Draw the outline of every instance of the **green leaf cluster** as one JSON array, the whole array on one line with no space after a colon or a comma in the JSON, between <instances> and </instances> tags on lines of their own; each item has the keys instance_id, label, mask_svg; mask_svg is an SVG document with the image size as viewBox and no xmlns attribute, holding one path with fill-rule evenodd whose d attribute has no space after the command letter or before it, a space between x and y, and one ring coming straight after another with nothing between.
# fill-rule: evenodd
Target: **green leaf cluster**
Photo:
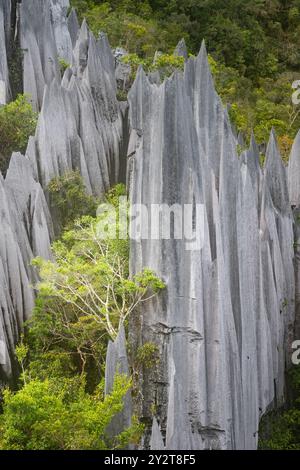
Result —
<instances>
[{"instance_id":1,"label":"green leaf cluster","mask_svg":"<svg viewBox=\"0 0 300 470\"><path fill-rule=\"evenodd\" d=\"M0 450L97 450L112 449L128 445L128 443L139 442L142 430L141 425L135 421L131 427L113 439L107 435L106 430L111 421L123 408L124 404L123 400L131 385L131 381L128 377L120 375L116 377L112 392L104 397L103 387L99 386L92 394L86 392L84 377L74 377L70 378L50 376L43 380L35 378L31 380L16 392L5 390L3 396L3 412L0 418Z\"/></svg>"},{"instance_id":2,"label":"green leaf cluster","mask_svg":"<svg viewBox=\"0 0 300 470\"><path fill-rule=\"evenodd\" d=\"M25 153L27 146L29 137L34 134L36 127L38 115L33 109L28 97L24 95L18 95L15 101L1 107L0 108L0 171L4 174L7 170L12 152L18 152Z\"/></svg>"},{"instance_id":3,"label":"green leaf cluster","mask_svg":"<svg viewBox=\"0 0 300 470\"><path fill-rule=\"evenodd\" d=\"M269 450L300 450L300 365L291 367L288 376L289 389L290 400L285 408L273 411L263 417L260 427L260 433L259 448Z\"/></svg>"}]
</instances>

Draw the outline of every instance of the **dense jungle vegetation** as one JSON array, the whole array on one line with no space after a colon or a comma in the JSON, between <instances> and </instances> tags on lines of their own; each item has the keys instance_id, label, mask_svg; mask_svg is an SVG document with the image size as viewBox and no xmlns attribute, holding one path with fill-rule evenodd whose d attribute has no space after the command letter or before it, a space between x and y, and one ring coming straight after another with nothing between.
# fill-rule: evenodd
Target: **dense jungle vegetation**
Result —
<instances>
[{"instance_id":1,"label":"dense jungle vegetation","mask_svg":"<svg viewBox=\"0 0 300 470\"><path fill-rule=\"evenodd\" d=\"M292 104L291 97L293 92L292 83L299 78L300 68L300 0L141 0L112 0L108 1L96 0L72 0L72 4L78 9L81 19L85 17L96 35L102 30L106 32L113 47L122 47L128 51L133 64L142 63L145 67L153 63L154 54L158 50L164 53L166 62L172 62L172 54L179 40L184 37L190 54L197 54L203 39L205 39L218 91L225 103L231 104L230 115L238 130L242 131L247 142L253 129L259 143L266 142L272 127L276 129L283 158L288 158L293 139L300 126L300 107Z\"/></svg>"},{"instance_id":2,"label":"dense jungle vegetation","mask_svg":"<svg viewBox=\"0 0 300 470\"><path fill-rule=\"evenodd\" d=\"M52 244L53 260L36 259L31 262L39 271L40 281L35 287L38 293L32 318L26 323L24 336L16 349L16 357L19 364L20 379L17 390L5 390L3 395L2 412L0 416L0 450L94 450L124 448L128 444L139 444L143 427L133 416L132 425L118 436L110 437L106 430L112 420L123 408L125 395L134 384L128 376L117 374L111 394L104 395L105 360L108 341L115 339L121 327L126 326L129 316L139 304L154 296L166 286L148 269L129 279L129 241L125 240L100 238L97 234L100 225L104 231L110 214L104 213L96 217L95 212L97 205L104 204L114 213L118 211L119 196L127 194L123 185L116 186L101 201L86 195L82 180L77 172L72 172L51 182L48 189L51 197L55 202L60 220L65 222L61 229L61 236ZM155 346L147 343L136 352L132 367L133 375L143 366L151 367L156 356ZM78 217L73 219L75 204ZM122 224L117 215L119 231Z\"/></svg>"}]
</instances>

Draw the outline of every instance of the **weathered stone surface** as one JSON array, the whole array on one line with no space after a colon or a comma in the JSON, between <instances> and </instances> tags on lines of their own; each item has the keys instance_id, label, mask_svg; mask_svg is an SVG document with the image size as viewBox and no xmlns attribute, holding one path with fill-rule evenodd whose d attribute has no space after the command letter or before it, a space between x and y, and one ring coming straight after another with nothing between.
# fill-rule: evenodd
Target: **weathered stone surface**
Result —
<instances>
[{"instance_id":1,"label":"weathered stone surface","mask_svg":"<svg viewBox=\"0 0 300 470\"><path fill-rule=\"evenodd\" d=\"M79 21L78 23L78 18L76 12L74 8L73 7L67 19L69 32L71 38L72 44L73 48L74 47L77 41L80 28Z\"/></svg>"},{"instance_id":2,"label":"weathered stone surface","mask_svg":"<svg viewBox=\"0 0 300 470\"><path fill-rule=\"evenodd\" d=\"M2 0L0 4L0 106L7 103L9 99L10 95L9 73L8 68L8 48L10 37L10 24L11 4L11 0Z\"/></svg>"},{"instance_id":3,"label":"weathered stone surface","mask_svg":"<svg viewBox=\"0 0 300 470\"><path fill-rule=\"evenodd\" d=\"M126 340L124 327L122 326L119 332L118 336L114 342L110 341L108 346L105 371L105 393L108 394L112 391L116 374L129 376L130 374L126 349ZM119 434L131 425L132 408L131 403L131 396L128 391L124 399L124 408L119 414L115 416L108 427L107 431L111 436L115 436Z\"/></svg>"},{"instance_id":4,"label":"weathered stone surface","mask_svg":"<svg viewBox=\"0 0 300 470\"><path fill-rule=\"evenodd\" d=\"M177 45L175 50L174 53L175 56L183 57L186 61L188 58L188 52L186 44L184 37L183 39L181 39Z\"/></svg>"},{"instance_id":5,"label":"weathered stone surface","mask_svg":"<svg viewBox=\"0 0 300 470\"><path fill-rule=\"evenodd\" d=\"M146 434L145 446L159 441L158 422L167 449L255 449L257 445L259 420L270 404L284 400L284 368L294 320L293 225L288 199L286 173L280 158L273 132L270 139L264 176L259 165L259 151L254 140L239 161L236 148L237 141L232 132L227 113L215 91L203 44L199 56L188 60L183 74L176 73L159 86L151 84L141 69L129 94L130 109L129 114L132 129L128 178L132 203L155 204L200 204L203 208L200 228L203 243L200 250L186 251L186 240L147 240L140 237L131 243L131 268L133 274L146 266L152 268L166 282L167 290L160 298L144 306L139 323L132 325L132 336L142 343L151 341L159 346L161 360L154 377L148 372L144 373L142 384L143 403L141 407L143 419L150 422L151 410L156 409L156 420Z\"/></svg>"},{"instance_id":6,"label":"weathered stone surface","mask_svg":"<svg viewBox=\"0 0 300 470\"><path fill-rule=\"evenodd\" d=\"M106 36L101 36L97 42L83 22L74 50L72 67L66 70L62 82L56 78L45 89L44 97L35 137L31 140L27 153L44 189L52 178L61 175L70 170L79 169L82 175L88 192L99 195L109 189L110 185L119 181L123 141L123 118L122 109L116 98L116 86L113 56L108 44Z\"/></svg>"},{"instance_id":7,"label":"weathered stone surface","mask_svg":"<svg viewBox=\"0 0 300 470\"><path fill-rule=\"evenodd\" d=\"M68 1L51 0L26 0L21 3L20 8L20 42L21 48L24 52L23 78L24 88L24 92L30 95L33 104L37 109L41 108L44 92L44 88L46 84L50 84L54 78L60 81L60 67L59 60L62 59L68 63L72 63L72 42L68 27L66 15L67 11Z\"/></svg>"},{"instance_id":8,"label":"weathered stone surface","mask_svg":"<svg viewBox=\"0 0 300 470\"><path fill-rule=\"evenodd\" d=\"M128 106L119 104L116 97L115 62L106 37L103 33L97 41L89 31L85 22L79 30L75 11L66 19L68 0L48 0L44 2L29 0L20 4L21 46L24 50L24 91L30 94L34 105L38 108L42 105L36 134L29 139L26 158L18 154L13 154L5 181L1 176L1 228L2 234L0 243L1 263L1 320L0 344L2 371L6 378L11 374L12 366L10 362L24 322L32 311L34 298L31 285L38 279L29 263L34 256L50 257L50 243L53 237L52 222L43 190L52 178L74 169L80 170L89 193L101 194L121 179L120 172L124 170L124 163L120 164L120 157L127 140L123 138L124 122ZM7 57L6 44L10 28L10 1L1 2L0 33L5 40L1 44L1 74ZM59 65L59 58L71 63L62 80ZM6 82L5 101L9 86Z\"/></svg>"},{"instance_id":9,"label":"weathered stone surface","mask_svg":"<svg viewBox=\"0 0 300 470\"><path fill-rule=\"evenodd\" d=\"M288 172L288 180L289 194L291 205L299 207L300 205L300 130L297 135L293 144L289 161Z\"/></svg>"},{"instance_id":10,"label":"weathered stone surface","mask_svg":"<svg viewBox=\"0 0 300 470\"><path fill-rule=\"evenodd\" d=\"M103 33L96 38L91 34L85 21L80 28L74 10L67 16L68 0L23 0L20 7L20 39L24 54L24 91L30 94L35 107L41 110L36 134L29 140L26 157L14 153L5 180L0 176L0 368L1 381L9 378L14 367L13 352L25 321L31 314L35 297L31 287L37 278L29 262L35 256L49 257L53 231L44 191L51 179L73 169L79 169L89 193L100 195L113 184L125 180L126 162L123 158L128 145L127 179L132 203L143 203L150 209L153 204L180 205L189 204L200 246L193 248L191 240L136 237L131 244L131 270L133 274L149 266L165 281L167 288L161 295L144 305L131 321L130 334L135 345L153 342L159 347L160 361L155 370L144 370L140 378L142 400L138 405L139 414L148 425L143 445L155 449L256 449L259 419L270 405L283 402L285 369L290 357L290 347L294 330L296 291L296 311L300 308L299 248L296 248L295 273L293 243L299 241L299 226L294 224L290 206L295 206L294 217L298 217L300 197L299 133L293 147L288 173L281 160L273 131L268 145L265 169L260 169L258 148L253 137L249 148L238 158L237 144L244 149L244 141L233 133L228 114L215 90L203 43L197 59L188 58L185 44L180 42L175 53L185 58L185 72L176 72L162 83L159 71L148 78L140 68L129 96L130 108L116 99L116 60ZM7 58L10 29L10 0L2 0L0 7L0 105L10 98ZM115 342L109 344L106 371L106 394L111 390L116 372L129 373L124 329ZM124 412L113 420L109 432L114 435L131 423L131 397L126 395ZM61 77L60 58L70 65Z\"/></svg>"},{"instance_id":11,"label":"weathered stone surface","mask_svg":"<svg viewBox=\"0 0 300 470\"><path fill-rule=\"evenodd\" d=\"M36 273L30 265L31 260L36 256L42 256L46 258L50 256L50 243L52 235L52 225L44 194L39 184L33 178L30 163L25 157L19 154L13 154L5 181L0 174L0 216L1 220L0 229L0 321L0 340L4 344L5 356L0 365L0 376L2 380L9 378L12 372L14 361L14 347L18 340L23 329L23 323L30 317L34 304L34 294L31 286L37 279Z\"/></svg>"}]
</instances>

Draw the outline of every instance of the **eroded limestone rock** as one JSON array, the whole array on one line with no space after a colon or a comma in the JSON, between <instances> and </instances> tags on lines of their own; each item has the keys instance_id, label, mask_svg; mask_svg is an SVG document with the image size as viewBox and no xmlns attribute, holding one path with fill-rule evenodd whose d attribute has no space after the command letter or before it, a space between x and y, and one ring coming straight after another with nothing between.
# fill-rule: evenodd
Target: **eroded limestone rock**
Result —
<instances>
[{"instance_id":1,"label":"eroded limestone rock","mask_svg":"<svg viewBox=\"0 0 300 470\"><path fill-rule=\"evenodd\" d=\"M152 341L159 347L161 360L154 380L149 381L149 373L144 373L142 387L142 417L150 422L152 408L157 410L156 416L167 449L255 449L257 445L259 420L269 405L284 400L284 368L294 322L293 223L288 199L286 173L277 150L274 133L271 134L264 173L260 170L258 149L254 140L239 162L237 151L237 141L232 132L228 115L215 91L206 55L203 44L198 57L187 61L183 74L176 73L159 86L152 84L141 69L129 94L130 110L129 114L132 130L128 180L130 184L131 202L146 204L180 204L201 205L203 209L200 224L202 248L191 252L186 249L186 240L147 240L142 237L132 242L131 253L132 274L146 266L151 268L166 282L167 290L160 298L144 306L136 335L142 343ZM146 445L151 445L157 433L155 421L153 427L146 436Z\"/></svg>"}]
</instances>

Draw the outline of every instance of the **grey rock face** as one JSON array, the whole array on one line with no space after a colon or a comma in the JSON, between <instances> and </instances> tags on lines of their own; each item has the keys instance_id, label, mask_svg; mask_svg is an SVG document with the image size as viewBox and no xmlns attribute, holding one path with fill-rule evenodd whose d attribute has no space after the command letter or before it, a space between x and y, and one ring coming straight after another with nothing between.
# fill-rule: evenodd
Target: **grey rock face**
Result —
<instances>
[{"instance_id":1,"label":"grey rock face","mask_svg":"<svg viewBox=\"0 0 300 470\"><path fill-rule=\"evenodd\" d=\"M143 308L138 322L133 322L131 329L134 343L154 342L159 347L161 360L154 376L146 371L141 381L143 400L139 406L145 422L152 422L152 410L156 408L156 419L146 435L145 446L162 446L161 434L167 449L256 449L259 421L269 405L284 399L284 371L287 351L294 323L293 222L289 205L286 176L275 142L275 135L271 135L264 174L260 169L258 148L252 138L251 148L238 160L236 148L237 141L232 132L227 113L215 91L203 45L198 57L187 61L184 74L176 73L159 86L151 84L141 69L129 94L132 133L129 151L129 182L132 203L179 205L202 206L199 229L202 234L202 248L192 251L186 250L186 240L151 240L141 237L131 243L131 271L136 273L146 266L154 270L167 284L166 292Z\"/></svg>"},{"instance_id":2,"label":"grey rock face","mask_svg":"<svg viewBox=\"0 0 300 470\"><path fill-rule=\"evenodd\" d=\"M89 31L85 21L80 30L74 10L67 21L66 15L69 2L65 0L25 0L20 6L21 46L24 52L24 91L31 94L32 100L37 109L42 106L35 136L29 139L26 157L16 154L12 156L6 179L1 178L1 189L0 212L1 216L0 269L1 307L0 351L1 373L3 377L10 377L12 370L13 351L22 330L24 321L31 315L34 299L32 287L37 278L29 263L36 256L51 257L50 243L53 238L52 222L43 189L45 189L52 178L61 175L70 170L79 169L83 177L88 192L100 195L120 179L120 173L125 164L119 165L123 147L123 123L127 110L124 104L120 105L117 100L114 59L105 35L101 35L97 41ZM0 76L5 78L5 90L2 94L3 101L7 100L9 87L5 74L7 59L6 45L10 26L10 1L1 2L0 21L1 48L0 53ZM59 68L59 57L69 62L70 66L66 71L62 80Z\"/></svg>"},{"instance_id":3,"label":"grey rock face","mask_svg":"<svg viewBox=\"0 0 300 470\"><path fill-rule=\"evenodd\" d=\"M116 98L116 83L114 73L114 60L105 35L96 41L84 22L81 28L74 50L72 67L66 70L62 82L56 78L45 89L44 97L35 137L30 142L27 153L34 167L38 178L44 189L52 178L61 175L70 170L79 169L83 177L88 192L99 195L106 191L111 185L119 180L120 165L123 137L123 115L119 104Z\"/></svg>"},{"instance_id":4,"label":"grey rock face","mask_svg":"<svg viewBox=\"0 0 300 470\"><path fill-rule=\"evenodd\" d=\"M188 52L185 40L183 39L181 39L177 45L175 50L174 53L175 56L183 57L186 61L188 58Z\"/></svg>"},{"instance_id":5,"label":"grey rock face","mask_svg":"<svg viewBox=\"0 0 300 470\"><path fill-rule=\"evenodd\" d=\"M294 217L298 215L300 194L299 134L293 147L288 176L280 158L274 133L270 137L265 168L260 169L259 150L253 138L250 147L238 158L236 146L244 144L234 136L227 112L215 90L203 44L197 59L188 59L185 44L180 42L175 54L185 57L185 70L174 74L162 83L159 72L149 77L140 69L129 96L130 136L127 171L131 202L144 204L150 209L152 204L189 205L194 235L200 236L200 246L194 246L191 239L172 238L168 239L138 237L131 245L131 270L133 274L149 266L165 281L167 287L163 294L144 305L131 321L130 334L136 346L151 341L159 347L161 361L154 370L145 370L140 378L139 414L148 425L143 445L155 449L256 449L259 419L270 405L280 403L284 398L284 375L294 330L295 308L299 311L299 248L294 258L293 242L299 240L299 227L294 223L290 206L296 206ZM30 316L35 300L31 286L37 279L29 261L36 256L49 257L53 230L44 191L51 179L73 169L81 171L88 192L99 195L124 178L126 163L123 158L128 139L127 104L117 102L115 60L105 35L94 38L84 21L80 28L74 9L67 19L68 0L23 0L20 9L20 38L24 56L24 91L30 94L36 109L41 109L36 134L29 140L26 157L14 153L5 179L0 175L0 375L2 380L9 378L14 367L13 352L26 319ZM0 105L10 97L7 61L11 0L0 2ZM129 374L124 329L116 341L109 344L106 368L106 392L111 391L116 372ZM131 423L131 397L126 395L124 411L111 424L109 432L114 435ZM70 65L61 77L60 58Z\"/></svg>"},{"instance_id":6,"label":"grey rock face","mask_svg":"<svg viewBox=\"0 0 300 470\"><path fill-rule=\"evenodd\" d=\"M126 340L124 327L121 327L118 336L114 342L110 341L108 346L105 371L105 393L108 394L112 391L116 374L130 376L129 368L126 349ZM131 425L132 408L131 401L131 396L128 391L124 399L124 407L122 411L114 417L107 430L110 436L115 436L119 434Z\"/></svg>"},{"instance_id":7,"label":"grey rock face","mask_svg":"<svg viewBox=\"0 0 300 470\"><path fill-rule=\"evenodd\" d=\"M55 78L60 81L60 71L59 60L62 59L68 63L72 63L72 42L68 27L66 16L68 1L48 0L26 0L21 3L20 8L20 44L24 54L23 67L23 76L24 92L30 95L33 105L39 110L42 104L45 85L51 83Z\"/></svg>"},{"instance_id":8,"label":"grey rock face","mask_svg":"<svg viewBox=\"0 0 300 470\"><path fill-rule=\"evenodd\" d=\"M7 59L8 55L8 48L10 37L10 24L11 4L11 0L2 0L0 4L0 106L6 104L9 99L10 95L9 75Z\"/></svg>"},{"instance_id":9,"label":"grey rock face","mask_svg":"<svg viewBox=\"0 0 300 470\"><path fill-rule=\"evenodd\" d=\"M36 274L30 264L31 260L38 255L48 259L50 255L50 243L52 236L52 225L45 197L40 185L33 179L30 162L20 154L13 154L8 172L5 181L0 174L0 216L1 220L0 229L0 334L0 342L4 351L0 366L0 374L1 380L8 379L11 375L14 363L14 348L19 339L24 323L31 315L34 304L34 294L31 286L37 279Z\"/></svg>"},{"instance_id":10,"label":"grey rock face","mask_svg":"<svg viewBox=\"0 0 300 470\"><path fill-rule=\"evenodd\" d=\"M160 430L159 426L155 417L153 418L152 431L150 442L150 446L151 450L164 450L165 448L162 436Z\"/></svg>"}]
</instances>

